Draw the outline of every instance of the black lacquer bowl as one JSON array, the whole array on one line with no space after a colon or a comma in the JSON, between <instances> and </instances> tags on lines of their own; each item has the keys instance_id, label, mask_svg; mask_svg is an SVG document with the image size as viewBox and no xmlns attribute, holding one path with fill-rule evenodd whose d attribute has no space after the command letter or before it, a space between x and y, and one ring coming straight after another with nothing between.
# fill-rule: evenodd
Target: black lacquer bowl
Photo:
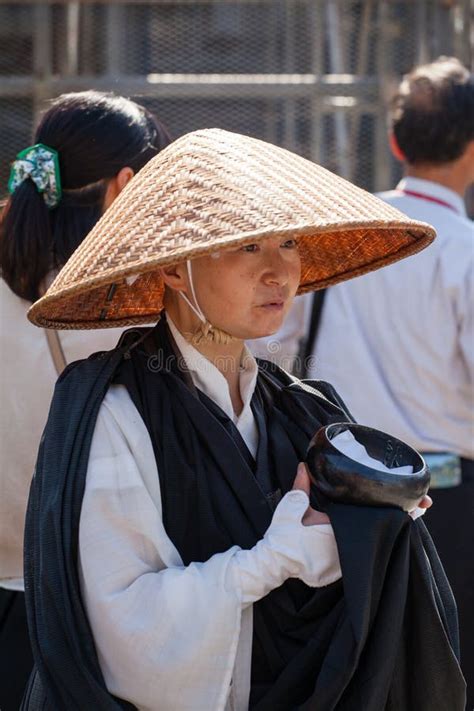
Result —
<instances>
[{"instance_id":1,"label":"black lacquer bowl","mask_svg":"<svg viewBox=\"0 0 474 711\"><path fill-rule=\"evenodd\" d=\"M429 470L421 455L413 448L393 436L366 426L346 422L333 424L320 428L312 439L308 448L306 461L313 480L312 484L314 497L324 509L324 501L328 499L332 501L347 504L398 507L408 512L416 507L429 488L430 476ZM412 474L389 473L372 468L352 459L331 444L334 437L346 430L350 431L358 442L365 447L369 455L389 468L410 465L414 468Z\"/></svg>"}]
</instances>

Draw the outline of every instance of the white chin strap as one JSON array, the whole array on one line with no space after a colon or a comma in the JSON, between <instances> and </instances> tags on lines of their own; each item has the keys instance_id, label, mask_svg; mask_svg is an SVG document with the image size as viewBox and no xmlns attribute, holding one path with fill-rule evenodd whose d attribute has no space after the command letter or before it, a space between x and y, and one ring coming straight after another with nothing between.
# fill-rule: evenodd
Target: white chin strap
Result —
<instances>
[{"instance_id":1,"label":"white chin strap","mask_svg":"<svg viewBox=\"0 0 474 711\"><path fill-rule=\"evenodd\" d=\"M198 303L196 295L193 281L192 272L191 261L188 259L186 263L188 276L190 284L194 305L184 293L180 291L179 294L186 302L202 323L206 323L207 320L202 311Z\"/></svg>"}]
</instances>

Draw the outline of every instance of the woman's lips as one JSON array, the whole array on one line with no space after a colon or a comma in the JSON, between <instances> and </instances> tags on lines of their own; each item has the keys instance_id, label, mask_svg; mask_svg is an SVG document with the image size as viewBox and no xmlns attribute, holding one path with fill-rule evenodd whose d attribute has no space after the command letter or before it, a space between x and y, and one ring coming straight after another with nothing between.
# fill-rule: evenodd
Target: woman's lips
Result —
<instances>
[{"instance_id":1,"label":"woman's lips","mask_svg":"<svg viewBox=\"0 0 474 711\"><path fill-rule=\"evenodd\" d=\"M279 311L283 310L284 305L284 301L278 300L280 301L275 301L269 302L259 305L259 308L262 308L269 311Z\"/></svg>"}]
</instances>

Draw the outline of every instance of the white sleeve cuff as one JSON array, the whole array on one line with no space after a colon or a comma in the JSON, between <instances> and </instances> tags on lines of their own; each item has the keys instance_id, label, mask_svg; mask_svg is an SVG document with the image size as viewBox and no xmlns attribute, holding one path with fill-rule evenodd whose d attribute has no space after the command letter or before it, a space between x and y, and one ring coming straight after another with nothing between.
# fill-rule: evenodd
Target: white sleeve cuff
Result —
<instances>
[{"instance_id":1,"label":"white sleeve cuff","mask_svg":"<svg viewBox=\"0 0 474 711\"><path fill-rule=\"evenodd\" d=\"M409 512L410 517L414 520L424 515L427 509L419 507L416 507L415 509Z\"/></svg>"},{"instance_id":2,"label":"white sleeve cuff","mask_svg":"<svg viewBox=\"0 0 474 711\"><path fill-rule=\"evenodd\" d=\"M309 499L303 491L295 490L289 492L283 497L275 511L272 522L265 535L251 550L237 550L229 564L227 584L239 585L243 608L257 601L292 577L298 578L311 587L321 587L329 584L341 577L341 573L337 548L332 526L328 524L305 526L300 522L309 504Z\"/></svg>"}]
</instances>

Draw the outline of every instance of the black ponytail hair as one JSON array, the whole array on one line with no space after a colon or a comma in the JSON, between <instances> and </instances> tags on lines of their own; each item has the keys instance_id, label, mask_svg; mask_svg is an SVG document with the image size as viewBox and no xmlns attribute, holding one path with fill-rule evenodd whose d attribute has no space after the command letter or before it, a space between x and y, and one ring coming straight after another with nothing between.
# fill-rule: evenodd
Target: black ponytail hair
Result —
<instances>
[{"instance_id":1,"label":"black ponytail hair","mask_svg":"<svg viewBox=\"0 0 474 711\"><path fill-rule=\"evenodd\" d=\"M166 129L147 109L124 97L93 91L86 91L61 95L53 100L35 132L34 143L41 143L58 151L62 191L62 197L57 207L49 210L32 180L28 179L21 183L7 201L0 222L0 268L2 277L16 295L31 302L39 298L46 278L51 271L60 269L92 228L102 213L107 181L114 176L124 167L130 167L136 172L172 141Z\"/></svg>"}]
</instances>

